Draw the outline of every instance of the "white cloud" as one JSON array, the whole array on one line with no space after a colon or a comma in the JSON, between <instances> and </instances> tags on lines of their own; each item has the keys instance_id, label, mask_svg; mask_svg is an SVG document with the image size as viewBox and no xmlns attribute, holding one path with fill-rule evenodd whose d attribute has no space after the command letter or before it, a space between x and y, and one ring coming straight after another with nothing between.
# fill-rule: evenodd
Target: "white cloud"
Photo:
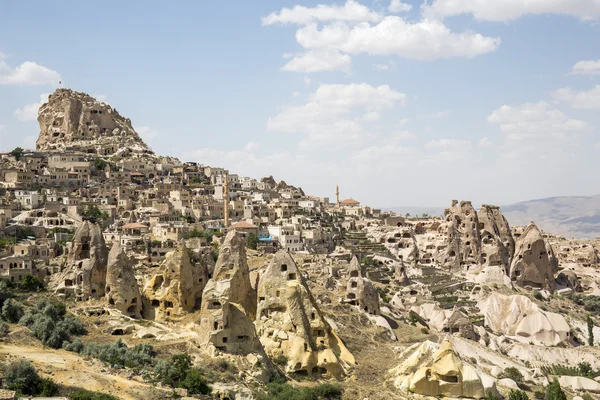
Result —
<instances>
[{"instance_id":1,"label":"white cloud","mask_svg":"<svg viewBox=\"0 0 600 400\"><path fill-rule=\"evenodd\" d=\"M600 85L596 85L595 87L587 91L578 92L568 87L559 89L552 93L555 100L565 102L573 108L580 109L600 109Z\"/></svg>"},{"instance_id":2,"label":"white cloud","mask_svg":"<svg viewBox=\"0 0 600 400\"><path fill-rule=\"evenodd\" d=\"M381 119L381 115L380 113L375 111L371 111L363 115L362 119L366 122L376 122L380 120Z\"/></svg>"},{"instance_id":3,"label":"white cloud","mask_svg":"<svg viewBox=\"0 0 600 400\"><path fill-rule=\"evenodd\" d=\"M426 114L417 116L418 121L419 120L436 119L438 119L445 118L451 115L453 111L449 110L444 110L446 111L442 111L430 114Z\"/></svg>"},{"instance_id":4,"label":"white cloud","mask_svg":"<svg viewBox=\"0 0 600 400\"><path fill-rule=\"evenodd\" d=\"M3 131L5 128L5 126L1 124L0 125L0 131ZM2 56L1 52L0 54L0 58Z\"/></svg>"},{"instance_id":5,"label":"white cloud","mask_svg":"<svg viewBox=\"0 0 600 400\"><path fill-rule=\"evenodd\" d=\"M405 126L411 120L408 118L403 118L395 124L396 129L397 128L401 128Z\"/></svg>"},{"instance_id":6,"label":"white cloud","mask_svg":"<svg viewBox=\"0 0 600 400\"><path fill-rule=\"evenodd\" d=\"M303 54L295 56L295 57L281 68L284 71L310 73L326 71L330 71L341 70L345 71L349 69L351 62L351 58L347 54L343 54L335 50L327 50L323 51L309 51Z\"/></svg>"},{"instance_id":7,"label":"white cloud","mask_svg":"<svg viewBox=\"0 0 600 400\"><path fill-rule=\"evenodd\" d=\"M586 20L600 19L600 2L596 0L494 0L434 0L431 5L426 4L422 6L422 13L428 18L441 18L463 14L472 14L475 19L490 21L508 21L517 19L525 15L534 14L562 14Z\"/></svg>"},{"instance_id":8,"label":"white cloud","mask_svg":"<svg viewBox=\"0 0 600 400\"><path fill-rule=\"evenodd\" d=\"M381 71L390 69L388 68L390 67L386 64L375 64L374 67L375 69Z\"/></svg>"},{"instance_id":9,"label":"white cloud","mask_svg":"<svg viewBox=\"0 0 600 400\"><path fill-rule=\"evenodd\" d=\"M316 24L310 24L299 29L296 33L296 41L306 49L317 50L336 50L353 55L360 54L378 55L383 56L396 55L411 59L426 60L454 57L471 57L495 51L502 41L498 38L487 37L473 32L454 33L440 21L426 19L416 23L409 23L397 16L388 16L373 26L366 22L353 26L339 22L324 26L320 29Z\"/></svg>"},{"instance_id":10,"label":"white cloud","mask_svg":"<svg viewBox=\"0 0 600 400\"><path fill-rule=\"evenodd\" d=\"M313 22L336 21L361 22L366 21L374 22L381 19L381 15L375 12L353 0L348 0L344 6L338 6L318 5L313 8L297 5L292 8L283 8L279 13L274 12L262 18L262 25L285 24L290 24L305 25Z\"/></svg>"},{"instance_id":11,"label":"white cloud","mask_svg":"<svg viewBox=\"0 0 600 400\"><path fill-rule=\"evenodd\" d=\"M44 93L40 95L40 101L36 103L32 103L14 111L13 114L16 118L22 121L27 121L36 120L38 116L38 111L42 104L46 103L48 101L49 93Z\"/></svg>"},{"instance_id":12,"label":"white cloud","mask_svg":"<svg viewBox=\"0 0 600 400\"><path fill-rule=\"evenodd\" d=\"M295 98L299 97L303 94L300 93L302 92L296 91L292 93L292 97Z\"/></svg>"},{"instance_id":13,"label":"white cloud","mask_svg":"<svg viewBox=\"0 0 600 400\"><path fill-rule=\"evenodd\" d=\"M142 138L147 144L151 144L155 138L156 139L159 135L159 131L153 128L146 126L138 126L140 127L135 127L135 130Z\"/></svg>"},{"instance_id":14,"label":"white cloud","mask_svg":"<svg viewBox=\"0 0 600 400\"><path fill-rule=\"evenodd\" d=\"M494 111L487 117L488 122L499 126L501 131L506 135L507 139L518 142L531 139L544 141L552 139L571 139L576 137L580 134L589 131L593 128L586 122L570 118L561 111L554 108L546 102L542 101L537 103L527 103L517 106L504 105Z\"/></svg>"},{"instance_id":15,"label":"white cloud","mask_svg":"<svg viewBox=\"0 0 600 400\"><path fill-rule=\"evenodd\" d=\"M493 142L487 137L483 137L483 138L479 140L478 144L480 148L488 148L492 146L493 146Z\"/></svg>"},{"instance_id":16,"label":"white cloud","mask_svg":"<svg viewBox=\"0 0 600 400\"><path fill-rule=\"evenodd\" d=\"M572 68L571 74L580 75L600 75L600 60L595 61L591 60L589 61L580 61L575 64Z\"/></svg>"},{"instance_id":17,"label":"white cloud","mask_svg":"<svg viewBox=\"0 0 600 400\"><path fill-rule=\"evenodd\" d=\"M269 118L267 122L267 129L272 132L291 133L301 133L309 136L300 142L301 147L311 147L335 143L339 144L360 143L371 135L363 125L364 120L361 116L368 114L367 120L372 120L383 110L402 105L407 95L391 89L388 85L372 86L365 83L359 84L352 84L321 84L316 91L310 94L306 103L299 106L288 106L283 109L274 117Z\"/></svg>"},{"instance_id":18,"label":"white cloud","mask_svg":"<svg viewBox=\"0 0 600 400\"><path fill-rule=\"evenodd\" d=\"M3 61L0 61L0 85L58 85L61 78L59 73L29 60L14 68Z\"/></svg>"},{"instance_id":19,"label":"white cloud","mask_svg":"<svg viewBox=\"0 0 600 400\"><path fill-rule=\"evenodd\" d=\"M445 149L443 150L458 149L471 148L472 142L467 140L449 139L441 139L437 140L432 140L425 143L424 147L427 149Z\"/></svg>"},{"instance_id":20,"label":"white cloud","mask_svg":"<svg viewBox=\"0 0 600 400\"><path fill-rule=\"evenodd\" d=\"M396 13L408 12L412 9L412 5L404 3L400 0L391 0L388 9L389 12Z\"/></svg>"},{"instance_id":21,"label":"white cloud","mask_svg":"<svg viewBox=\"0 0 600 400\"><path fill-rule=\"evenodd\" d=\"M310 86L311 82L311 78L307 76L305 76L304 79L304 83L306 87Z\"/></svg>"}]
</instances>

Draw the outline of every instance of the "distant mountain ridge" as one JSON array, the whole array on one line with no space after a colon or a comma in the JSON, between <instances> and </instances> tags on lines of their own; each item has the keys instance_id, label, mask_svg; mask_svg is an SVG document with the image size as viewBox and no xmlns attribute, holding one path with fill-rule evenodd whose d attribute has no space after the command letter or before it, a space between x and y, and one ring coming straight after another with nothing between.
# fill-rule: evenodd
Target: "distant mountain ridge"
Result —
<instances>
[{"instance_id":1,"label":"distant mountain ridge","mask_svg":"<svg viewBox=\"0 0 600 400\"><path fill-rule=\"evenodd\" d=\"M525 225L533 220L544 231L569 238L591 239L600 236L600 195L592 196L563 196L532 200L501 207L501 210L511 225Z\"/></svg>"}]
</instances>

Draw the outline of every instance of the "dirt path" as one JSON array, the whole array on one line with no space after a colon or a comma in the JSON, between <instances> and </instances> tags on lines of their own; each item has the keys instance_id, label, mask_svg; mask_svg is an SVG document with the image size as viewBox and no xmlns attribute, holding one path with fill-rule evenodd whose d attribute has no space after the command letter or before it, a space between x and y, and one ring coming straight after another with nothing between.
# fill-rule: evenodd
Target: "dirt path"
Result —
<instances>
[{"instance_id":1,"label":"dirt path","mask_svg":"<svg viewBox=\"0 0 600 400\"><path fill-rule=\"evenodd\" d=\"M41 375L50 377L59 383L68 386L81 387L89 390L109 393L122 399L131 400L159 398L164 398L166 392L147 384L128 379L117 375L112 375L107 372L103 372L106 368L103 364L96 361L88 361L74 353L65 351L12 345L0 345L0 357L6 360L23 359L31 361L36 367Z\"/></svg>"}]
</instances>

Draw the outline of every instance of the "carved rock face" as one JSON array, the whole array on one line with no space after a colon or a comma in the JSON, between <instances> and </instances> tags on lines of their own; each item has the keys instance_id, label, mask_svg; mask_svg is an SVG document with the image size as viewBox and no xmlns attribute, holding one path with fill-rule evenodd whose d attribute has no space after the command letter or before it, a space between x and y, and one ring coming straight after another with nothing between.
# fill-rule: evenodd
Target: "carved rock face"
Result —
<instances>
[{"instance_id":1,"label":"carved rock face","mask_svg":"<svg viewBox=\"0 0 600 400\"><path fill-rule=\"evenodd\" d=\"M68 295L75 295L77 300L83 301L93 298L100 298L104 296L108 255L108 250L104 240L100 226L89 221L84 221L78 228L75 233L71 250L68 256L66 266L64 270L52 279L51 285L59 292Z\"/></svg>"},{"instance_id":2,"label":"carved rock face","mask_svg":"<svg viewBox=\"0 0 600 400\"><path fill-rule=\"evenodd\" d=\"M108 261L105 292L106 292L106 300L109 306L117 309L124 314L134 318L141 318L142 300L140 292L133 268L119 242L117 240L111 249L108 257Z\"/></svg>"},{"instance_id":3,"label":"carved rock face","mask_svg":"<svg viewBox=\"0 0 600 400\"><path fill-rule=\"evenodd\" d=\"M338 377L346 373L351 366L355 364L354 358L321 314L319 309L295 262L287 252L279 251L271 261L258 285L258 302L256 324L258 334L267 354L274 358L283 355L287 360L286 371L307 374L327 374Z\"/></svg>"},{"instance_id":4,"label":"carved rock face","mask_svg":"<svg viewBox=\"0 0 600 400\"><path fill-rule=\"evenodd\" d=\"M515 253L511 265L509 275L514 284L521 286L529 286L541 288L546 287L553 290L554 272L554 262L555 258L550 247L550 252L544 239L540 231L534 223L530 223L516 241L515 248Z\"/></svg>"},{"instance_id":5,"label":"carved rock face","mask_svg":"<svg viewBox=\"0 0 600 400\"><path fill-rule=\"evenodd\" d=\"M204 263L192 264L188 250L184 243L180 242L176 250L172 253L168 253L159 273L153 276L146 286L143 293L144 301L143 315L145 319L151 319L162 320L172 317L180 316L186 312L190 312L200 307L202 292L208 280L208 274Z\"/></svg>"},{"instance_id":6,"label":"carved rock face","mask_svg":"<svg viewBox=\"0 0 600 400\"><path fill-rule=\"evenodd\" d=\"M111 155L118 152L129 151L136 153L152 153L133 128L129 119L123 117L114 109L108 105L100 102L88 95L67 89L57 89L49 98L48 102L42 105L38 113L38 120L40 127L40 133L36 145L38 151L63 151L69 149L101 155Z\"/></svg>"},{"instance_id":7,"label":"carved rock face","mask_svg":"<svg viewBox=\"0 0 600 400\"><path fill-rule=\"evenodd\" d=\"M215 268L213 277L203 290L200 318L199 337L201 345L215 348L224 352L245 354L263 351L257 336L253 321L256 310L256 295L251 286L243 238L235 231L231 231L226 237L220 248L219 255Z\"/></svg>"}]
</instances>

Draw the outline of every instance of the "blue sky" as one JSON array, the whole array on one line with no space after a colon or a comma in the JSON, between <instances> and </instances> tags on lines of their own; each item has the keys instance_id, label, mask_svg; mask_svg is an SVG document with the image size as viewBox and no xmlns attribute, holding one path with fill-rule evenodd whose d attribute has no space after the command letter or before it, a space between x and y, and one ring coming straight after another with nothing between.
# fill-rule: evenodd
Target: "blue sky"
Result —
<instances>
[{"instance_id":1,"label":"blue sky","mask_svg":"<svg viewBox=\"0 0 600 400\"><path fill-rule=\"evenodd\" d=\"M428 4L416 1L236 1L227 3L202 1L107 1L100 3L73 1L0 1L0 148L32 147L39 131L34 114L42 96L53 91L61 79L64 86L100 97L128 118L156 152L227 168L234 173L257 177L271 174L316 195L333 197L335 185L339 184L342 197L352 197L374 206L446 206L453 198L500 204L548 196L597 194L600 109L600 0L502 0L430 0Z\"/></svg>"}]
</instances>

